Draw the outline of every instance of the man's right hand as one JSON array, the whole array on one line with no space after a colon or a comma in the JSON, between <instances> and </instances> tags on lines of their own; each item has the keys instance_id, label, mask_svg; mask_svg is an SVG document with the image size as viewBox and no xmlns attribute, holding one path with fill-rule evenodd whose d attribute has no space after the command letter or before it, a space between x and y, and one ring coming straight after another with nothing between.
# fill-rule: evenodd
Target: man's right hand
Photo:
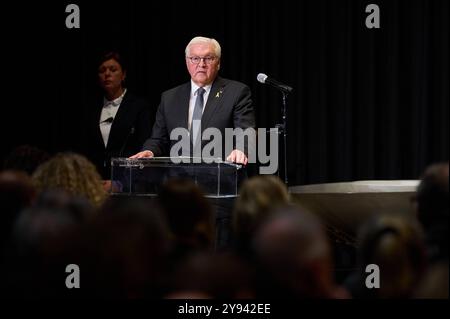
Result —
<instances>
[{"instance_id":1,"label":"man's right hand","mask_svg":"<svg viewBox=\"0 0 450 319\"><path fill-rule=\"evenodd\" d=\"M146 151L142 151L134 155L129 157L129 159L134 159L145 158L149 158L154 157L154 153L148 150L144 150Z\"/></svg>"}]
</instances>

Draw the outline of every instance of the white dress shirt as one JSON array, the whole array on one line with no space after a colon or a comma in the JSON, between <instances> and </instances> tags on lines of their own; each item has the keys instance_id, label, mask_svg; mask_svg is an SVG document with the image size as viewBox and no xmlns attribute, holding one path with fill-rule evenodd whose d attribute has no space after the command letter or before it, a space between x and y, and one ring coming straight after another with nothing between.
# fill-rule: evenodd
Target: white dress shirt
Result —
<instances>
[{"instance_id":1,"label":"white dress shirt","mask_svg":"<svg viewBox=\"0 0 450 319\"><path fill-rule=\"evenodd\" d=\"M197 91L200 87L197 85L191 80L191 91L189 105L188 126L189 131L190 129L195 105L197 96ZM211 91L212 85L208 85L203 87L205 90L205 92L203 96L203 108L202 113L204 112L205 106L207 102L210 91Z\"/></svg>"},{"instance_id":2,"label":"white dress shirt","mask_svg":"<svg viewBox=\"0 0 450 319\"><path fill-rule=\"evenodd\" d=\"M102 111L100 116L99 127L101 132L105 147L107 145L110 133L112 123L118 111L124 96L126 93L126 88L121 96L111 101L110 101L105 98L103 100L103 106Z\"/></svg>"}]
</instances>

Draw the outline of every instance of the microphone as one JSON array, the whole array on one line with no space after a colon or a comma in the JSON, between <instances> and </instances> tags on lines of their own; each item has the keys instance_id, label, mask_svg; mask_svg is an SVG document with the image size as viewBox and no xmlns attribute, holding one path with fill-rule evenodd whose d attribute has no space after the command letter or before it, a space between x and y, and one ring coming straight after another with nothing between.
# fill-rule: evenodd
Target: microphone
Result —
<instances>
[{"instance_id":1,"label":"microphone","mask_svg":"<svg viewBox=\"0 0 450 319\"><path fill-rule=\"evenodd\" d=\"M293 88L287 85L281 83L274 79L269 77L265 74L263 73L259 73L257 76L258 83L259 82L264 84L268 84L272 86L285 93L290 93L293 89Z\"/></svg>"},{"instance_id":2,"label":"microphone","mask_svg":"<svg viewBox=\"0 0 450 319\"><path fill-rule=\"evenodd\" d=\"M99 124L106 123L112 123L114 119L113 117L110 117L100 122Z\"/></svg>"}]
</instances>

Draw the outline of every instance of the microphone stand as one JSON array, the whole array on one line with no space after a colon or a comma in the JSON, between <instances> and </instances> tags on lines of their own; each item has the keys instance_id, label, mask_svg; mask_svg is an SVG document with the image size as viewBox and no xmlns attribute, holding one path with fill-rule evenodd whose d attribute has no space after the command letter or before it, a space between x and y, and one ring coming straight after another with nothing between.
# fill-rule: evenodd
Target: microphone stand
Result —
<instances>
[{"instance_id":1,"label":"microphone stand","mask_svg":"<svg viewBox=\"0 0 450 319\"><path fill-rule=\"evenodd\" d=\"M287 93L283 91L282 94L282 124L277 124L276 127L278 127L280 131L280 134L283 134L283 140L284 160L284 181L286 186L288 186L287 165L287 102L286 104Z\"/></svg>"},{"instance_id":2,"label":"microphone stand","mask_svg":"<svg viewBox=\"0 0 450 319\"><path fill-rule=\"evenodd\" d=\"M276 127L278 136L283 135L283 152L284 172L284 182L287 187L288 185L287 164L287 101L286 103L287 95L288 93L284 91L281 91L282 95L282 123L279 123L275 124L275 129ZM270 134L273 131L269 129L269 130L266 132Z\"/></svg>"}]
</instances>

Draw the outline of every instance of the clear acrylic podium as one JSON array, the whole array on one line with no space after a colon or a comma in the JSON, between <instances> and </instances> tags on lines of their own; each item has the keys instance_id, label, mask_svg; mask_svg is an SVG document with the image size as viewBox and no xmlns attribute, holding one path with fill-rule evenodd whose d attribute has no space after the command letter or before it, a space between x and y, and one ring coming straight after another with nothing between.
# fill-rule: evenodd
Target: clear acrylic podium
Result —
<instances>
[{"instance_id":1,"label":"clear acrylic podium","mask_svg":"<svg viewBox=\"0 0 450 319\"><path fill-rule=\"evenodd\" d=\"M157 196L164 182L172 178L183 178L193 180L202 190L207 198L232 198L238 196L238 184L241 179L242 170L242 166L232 163L216 159L212 162L201 161L197 158L181 157L174 158L166 157L159 157L155 158L136 159L122 158L112 158L111 163L111 180L112 184L111 195L138 196Z\"/></svg>"}]
</instances>

